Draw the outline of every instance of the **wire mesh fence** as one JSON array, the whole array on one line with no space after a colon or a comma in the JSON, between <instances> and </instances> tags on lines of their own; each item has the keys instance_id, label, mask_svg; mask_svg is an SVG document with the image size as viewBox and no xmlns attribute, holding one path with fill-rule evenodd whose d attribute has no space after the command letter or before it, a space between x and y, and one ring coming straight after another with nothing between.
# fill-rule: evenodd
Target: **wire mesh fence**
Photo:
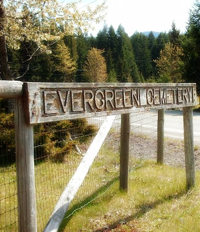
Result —
<instances>
[{"instance_id":1,"label":"wire mesh fence","mask_svg":"<svg viewBox=\"0 0 200 232\"><path fill-rule=\"evenodd\" d=\"M104 121L106 117L97 117L93 118L42 124L34 126L34 143L35 165L36 192L37 210L37 218L38 230L42 232L62 192L73 175L101 125ZM62 225L63 231L71 231L68 223L72 215L78 210L88 204L102 192L106 191L119 176L120 161L119 160L121 118L118 114L111 129L102 147L82 185L71 204ZM1 107L1 116L0 127L1 127L0 152L0 231L17 231L18 226L17 219L17 188L15 159L14 142L14 125L13 114L6 114L2 102ZM145 111L131 114L130 158L130 162L129 166L130 170L135 166L134 162L135 158L143 159L142 150L144 144L148 146L149 139L156 140L157 111ZM155 150L152 150L152 157L156 157Z\"/></svg>"},{"instance_id":2,"label":"wire mesh fence","mask_svg":"<svg viewBox=\"0 0 200 232\"><path fill-rule=\"evenodd\" d=\"M17 219L17 187L16 174L15 151L15 144L14 123L14 117L13 113L8 114L6 113L7 101L3 99L0 99L0 231L17 231L18 226Z\"/></svg>"}]
</instances>

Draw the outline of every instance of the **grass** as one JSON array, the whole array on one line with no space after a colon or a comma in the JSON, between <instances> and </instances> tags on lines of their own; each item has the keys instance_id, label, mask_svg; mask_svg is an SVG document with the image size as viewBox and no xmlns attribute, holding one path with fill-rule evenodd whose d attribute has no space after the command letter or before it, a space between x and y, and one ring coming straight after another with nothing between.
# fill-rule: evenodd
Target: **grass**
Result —
<instances>
[{"instance_id":1,"label":"grass","mask_svg":"<svg viewBox=\"0 0 200 232\"><path fill-rule=\"evenodd\" d=\"M152 231L175 232L200 231L200 200L200 174L198 170L196 173L196 187L188 192L186 190L185 169L172 167L165 165L161 166L152 161L136 160L130 156L130 160L129 187L128 192L119 191L119 152L113 152L113 144L109 141L107 141L94 163L70 207L61 226L60 231L70 232L85 231L101 232L105 231L148 232ZM40 162L35 166L37 198L38 218L38 231L42 231L52 211L64 188L76 169L81 159L80 155L71 154L65 159L65 163ZM16 191L15 170L8 167L3 169L0 173L0 184L6 179L10 182L10 191L7 185L5 189L12 197L12 192ZM5 199L5 202L0 201L0 210L4 208L4 203L14 207L14 201L11 197L9 204L9 199ZM0 196L4 198L5 193L1 187ZM8 227L3 231L15 231L14 226L12 230ZM9 217L15 217L16 215Z\"/></svg>"},{"instance_id":2,"label":"grass","mask_svg":"<svg viewBox=\"0 0 200 232\"><path fill-rule=\"evenodd\" d=\"M186 191L185 174L185 170L180 168L174 168L167 166L160 166L150 161L144 161L135 169L129 174L129 187L128 194L119 190L119 181L115 178L109 185L102 188L92 196L84 201L82 206L81 203L75 207L79 208L70 218L68 217L72 212L67 214L60 231L100 231L131 231L143 231L147 232L154 231L175 231L173 232L182 231L184 232L189 231L200 231L200 204L199 200L200 194L200 173L197 171L196 180L197 183L195 188L188 192ZM86 206L82 208L83 204ZM88 200L89 204L86 203Z\"/></svg>"}]
</instances>

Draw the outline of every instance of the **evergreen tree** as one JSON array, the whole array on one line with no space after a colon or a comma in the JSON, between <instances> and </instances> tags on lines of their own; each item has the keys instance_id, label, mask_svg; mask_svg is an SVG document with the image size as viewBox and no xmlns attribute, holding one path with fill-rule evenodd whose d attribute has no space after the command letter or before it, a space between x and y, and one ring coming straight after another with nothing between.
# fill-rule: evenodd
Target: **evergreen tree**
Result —
<instances>
[{"instance_id":1,"label":"evergreen tree","mask_svg":"<svg viewBox=\"0 0 200 232\"><path fill-rule=\"evenodd\" d=\"M77 50L78 56L77 65L76 80L77 82L81 82L84 81L83 73L83 69L84 63L86 59L87 54L90 48L90 43L88 42L88 38L86 34L79 34L76 39L77 41Z\"/></svg>"},{"instance_id":2,"label":"evergreen tree","mask_svg":"<svg viewBox=\"0 0 200 232\"><path fill-rule=\"evenodd\" d=\"M180 47L180 42L181 44L180 37L180 30L178 30L177 31L176 26L174 22L172 24L172 28L169 33L169 40L171 44L172 45L176 47L176 46Z\"/></svg>"},{"instance_id":3,"label":"evergreen tree","mask_svg":"<svg viewBox=\"0 0 200 232\"><path fill-rule=\"evenodd\" d=\"M157 59L157 42L155 37L153 33L154 32L150 32L148 36L148 48L150 52L151 61L151 65L153 69L153 73L154 77L156 73L156 66L154 61L153 60Z\"/></svg>"},{"instance_id":4,"label":"evergreen tree","mask_svg":"<svg viewBox=\"0 0 200 232\"><path fill-rule=\"evenodd\" d=\"M107 68L108 72L108 81L111 82L116 82L117 80L117 59L118 55L117 51L118 47L118 38L114 29L113 26L110 26L108 30L108 41L109 47L108 51L106 55Z\"/></svg>"},{"instance_id":5,"label":"evergreen tree","mask_svg":"<svg viewBox=\"0 0 200 232\"><path fill-rule=\"evenodd\" d=\"M117 71L117 77L120 82L141 82L140 77L137 66L135 62L135 60L132 45L130 40L128 36L124 30L124 28L120 25L118 28L117 32L118 40L118 52Z\"/></svg>"},{"instance_id":6,"label":"evergreen tree","mask_svg":"<svg viewBox=\"0 0 200 232\"><path fill-rule=\"evenodd\" d=\"M18 78L23 81L33 81L42 82L51 81L52 73L52 62L49 54L45 52L42 53L38 50L37 52L37 45L32 41L28 41L26 42L22 42L20 48L20 50L14 50L12 51L19 52L19 59L18 61L20 65L19 74L20 75L15 77ZM13 59L11 67L15 64ZM29 57L32 56L31 58Z\"/></svg>"},{"instance_id":7,"label":"evergreen tree","mask_svg":"<svg viewBox=\"0 0 200 232\"><path fill-rule=\"evenodd\" d=\"M200 92L200 13L199 15L200 9L200 2L196 2L193 9L190 13L189 24L188 22L188 27L185 38L182 45L183 46L184 56L185 69L184 74L185 79L189 82L193 82L197 83L197 89L198 95Z\"/></svg>"},{"instance_id":8,"label":"evergreen tree","mask_svg":"<svg viewBox=\"0 0 200 232\"><path fill-rule=\"evenodd\" d=\"M77 47L77 43L75 35L67 35L69 36L65 36L64 39L65 44L68 48L70 52L70 55L73 60L73 61L77 62L78 58Z\"/></svg>"},{"instance_id":9,"label":"evergreen tree","mask_svg":"<svg viewBox=\"0 0 200 232\"><path fill-rule=\"evenodd\" d=\"M76 62L71 59L69 50L67 46L65 44L63 40L62 40L57 43L55 48L51 57L52 57L53 65L53 69L55 80L59 81L68 82L74 81L73 77L76 70Z\"/></svg>"},{"instance_id":10,"label":"evergreen tree","mask_svg":"<svg viewBox=\"0 0 200 232\"><path fill-rule=\"evenodd\" d=\"M160 52L160 56L156 61L155 59L156 66L158 70L159 78L158 77L158 82L172 82L174 83L183 82L183 65L182 58L183 52L182 48L173 44L169 43L168 42L165 46L165 48Z\"/></svg>"},{"instance_id":11,"label":"evergreen tree","mask_svg":"<svg viewBox=\"0 0 200 232\"><path fill-rule=\"evenodd\" d=\"M150 78L148 77L152 76L153 70L151 63L151 56L150 51L148 48L148 37L147 37L141 33L135 33L131 38L131 40L135 57L136 63L138 68L140 72L144 78L145 79Z\"/></svg>"},{"instance_id":12,"label":"evergreen tree","mask_svg":"<svg viewBox=\"0 0 200 232\"><path fill-rule=\"evenodd\" d=\"M103 29L98 32L100 33L98 33L96 38L97 44L97 48L100 49L105 49L103 50L108 51L109 47L109 42L108 33L108 29L106 25L104 25Z\"/></svg>"},{"instance_id":13,"label":"evergreen tree","mask_svg":"<svg viewBox=\"0 0 200 232\"><path fill-rule=\"evenodd\" d=\"M160 33L157 38L156 41L155 57L157 59L159 57L160 53L160 51L164 49L166 43L169 43L169 38L168 34L164 33Z\"/></svg>"},{"instance_id":14,"label":"evergreen tree","mask_svg":"<svg viewBox=\"0 0 200 232\"><path fill-rule=\"evenodd\" d=\"M106 82L107 78L107 72L105 59L102 55L102 54L104 51L99 49L93 48L91 48L88 53L83 69L85 78L87 82Z\"/></svg>"}]
</instances>

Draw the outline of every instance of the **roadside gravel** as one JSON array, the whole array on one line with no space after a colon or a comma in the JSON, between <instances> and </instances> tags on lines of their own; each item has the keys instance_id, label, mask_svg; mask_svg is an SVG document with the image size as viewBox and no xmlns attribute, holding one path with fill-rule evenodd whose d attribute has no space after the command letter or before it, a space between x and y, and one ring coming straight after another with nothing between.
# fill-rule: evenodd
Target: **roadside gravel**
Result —
<instances>
[{"instance_id":1,"label":"roadside gravel","mask_svg":"<svg viewBox=\"0 0 200 232\"><path fill-rule=\"evenodd\" d=\"M140 159L149 159L156 160L157 158L157 140L146 136L131 136L130 140L131 150L130 155L132 155ZM181 167L185 167L184 148L184 142L178 139L165 138L164 147L164 163L168 165ZM195 162L196 169L200 169L200 144L195 144L194 146Z\"/></svg>"}]
</instances>

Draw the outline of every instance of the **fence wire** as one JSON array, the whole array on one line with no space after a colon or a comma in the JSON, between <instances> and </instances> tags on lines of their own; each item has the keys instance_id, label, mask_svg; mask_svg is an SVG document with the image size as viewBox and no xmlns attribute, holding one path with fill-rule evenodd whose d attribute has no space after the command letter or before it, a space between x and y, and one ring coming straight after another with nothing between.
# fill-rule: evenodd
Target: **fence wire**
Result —
<instances>
[{"instance_id":1,"label":"fence wire","mask_svg":"<svg viewBox=\"0 0 200 232\"><path fill-rule=\"evenodd\" d=\"M39 232L43 230L54 208L64 189L76 170L92 141L105 119L105 117L96 117L92 118L54 123L48 123L34 126L34 143L35 165L36 194L37 208L37 220ZM120 137L121 117L117 115L114 123L89 172L71 204L62 225L62 231L71 231L68 223L73 214L79 209L90 203L94 199L102 192L105 192L119 176L119 161ZM1 164L0 169L0 231L17 231L17 195L16 168L13 147L9 148L1 137L0 146L0 160ZM130 163L129 168L132 169L135 164L135 159L156 158L156 147L155 142L150 144L152 140L156 142L157 112L144 111L144 112L135 113L131 114L130 158ZM1 133L8 141L10 136L5 128ZM146 145L149 151L149 157L145 157L142 152ZM0 125L5 123L3 120L11 121L5 115L1 118ZM12 120L13 134L14 132L14 124ZM148 147L154 143L155 147ZM0 113L2 114L2 108Z\"/></svg>"},{"instance_id":2,"label":"fence wire","mask_svg":"<svg viewBox=\"0 0 200 232\"><path fill-rule=\"evenodd\" d=\"M14 117L13 113L8 114L6 113L7 101L4 99L0 99L0 231L10 232L11 231L17 231L18 226L17 217L17 187L16 174L15 151L15 145L14 122Z\"/></svg>"}]
</instances>

